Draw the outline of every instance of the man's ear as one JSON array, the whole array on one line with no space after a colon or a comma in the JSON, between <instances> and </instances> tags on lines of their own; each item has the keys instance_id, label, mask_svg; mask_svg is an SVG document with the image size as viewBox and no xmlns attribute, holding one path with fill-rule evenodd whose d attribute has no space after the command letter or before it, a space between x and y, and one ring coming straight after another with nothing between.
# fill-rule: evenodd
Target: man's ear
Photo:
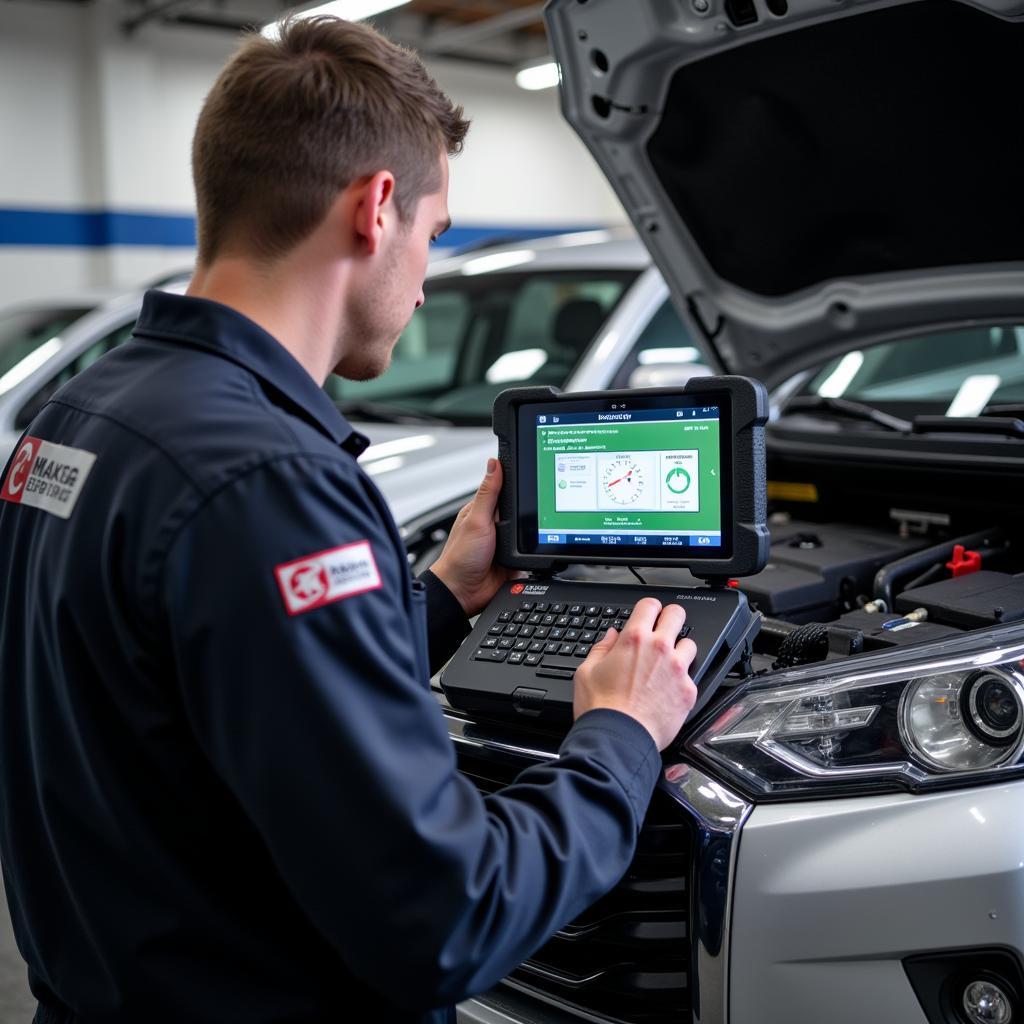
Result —
<instances>
[{"instance_id":1,"label":"man's ear","mask_svg":"<svg viewBox=\"0 0 1024 1024\"><path fill-rule=\"evenodd\" d=\"M359 184L356 199L353 226L360 247L367 255L373 255L379 250L385 227L394 215L394 199L395 177L390 171L379 171Z\"/></svg>"}]
</instances>

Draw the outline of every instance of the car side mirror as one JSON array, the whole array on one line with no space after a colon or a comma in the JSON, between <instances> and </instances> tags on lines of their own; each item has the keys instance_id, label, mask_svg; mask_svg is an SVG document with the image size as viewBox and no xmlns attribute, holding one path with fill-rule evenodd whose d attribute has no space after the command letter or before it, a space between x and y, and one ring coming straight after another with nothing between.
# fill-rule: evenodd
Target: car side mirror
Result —
<instances>
[{"instance_id":1,"label":"car side mirror","mask_svg":"<svg viewBox=\"0 0 1024 1024\"><path fill-rule=\"evenodd\" d=\"M638 366L628 377L628 388L646 388L684 385L693 377L712 375L713 371L703 363L688 362L684 363L659 363Z\"/></svg>"}]
</instances>

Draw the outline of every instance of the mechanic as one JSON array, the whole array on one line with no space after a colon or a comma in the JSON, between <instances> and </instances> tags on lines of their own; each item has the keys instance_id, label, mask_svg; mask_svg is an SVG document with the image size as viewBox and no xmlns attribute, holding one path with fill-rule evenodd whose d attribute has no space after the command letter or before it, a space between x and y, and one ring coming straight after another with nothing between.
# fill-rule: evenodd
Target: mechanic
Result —
<instances>
[{"instance_id":1,"label":"mechanic","mask_svg":"<svg viewBox=\"0 0 1024 1024\"><path fill-rule=\"evenodd\" d=\"M382 497L355 461L366 445L320 388L331 371L360 380L379 375L422 293L429 243L447 226L448 157L460 149L468 124L413 56L362 25L321 18L289 23L276 41L250 36L225 68L204 104L192 150L200 229L198 269L186 296L149 292L133 339L65 385L31 424L4 472L0 497L0 852L15 931L44 1024L414 1021L453 1020L452 1004L493 984L619 880L628 865L666 747L693 706L692 641L675 642L683 609L642 600L620 636L612 630L577 671L576 720L555 762L531 768L501 793L484 798L456 769L454 751L428 681L508 574L494 563L494 512L502 474L494 459L432 571L412 581L401 539Z\"/></svg>"}]
</instances>

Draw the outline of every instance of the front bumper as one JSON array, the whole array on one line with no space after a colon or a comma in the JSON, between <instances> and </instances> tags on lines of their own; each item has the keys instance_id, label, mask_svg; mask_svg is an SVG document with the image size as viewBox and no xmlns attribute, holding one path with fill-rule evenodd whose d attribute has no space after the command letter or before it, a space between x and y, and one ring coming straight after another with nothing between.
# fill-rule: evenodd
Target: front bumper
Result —
<instances>
[{"instance_id":1,"label":"front bumper","mask_svg":"<svg viewBox=\"0 0 1024 1024\"><path fill-rule=\"evenodd\" d=\"M693 1021L702 1024L854 1024L929 1024L904 968L905 958L927 953L976 948L1008 950L1019 962L1024 944L1024 783L915 796L903 794L753 806L694 766L670 766L661 785L694 828L691 911ZM502 986L457 1008L459 1024L563 1024L599 1018L550 1005ZM488 740L486 729L452 716L449 729L457 743L487 746L492 755L500 756L503 742ZM537 758L554 755L534 739L528 747ZM520 759L524 748L507 748Z\"/></svg>"}]
</instances>

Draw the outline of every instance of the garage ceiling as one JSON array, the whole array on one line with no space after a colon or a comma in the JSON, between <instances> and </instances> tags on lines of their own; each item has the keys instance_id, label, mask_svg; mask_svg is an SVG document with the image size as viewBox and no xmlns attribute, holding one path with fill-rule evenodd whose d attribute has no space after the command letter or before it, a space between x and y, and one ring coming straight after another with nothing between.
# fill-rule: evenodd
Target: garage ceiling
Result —
<instances>
[{"instance_id":1,"label":"garage ceiling","mask_svg":"<svg viewBox=\"0 0 1024 1024\"><path fill-rule=\"evenodd\" d=\"M414 48L427 57L436 56L512 68L545 57L549 51L542 19L543 3L536 0L411 0L406 4L370 18L373 24L397 41ZM271 22L295 5L287 0L70 0L74 2L108 2L118 8L121 25L128 35L133 35L149 24L186 25L216 31L236 32Z\"/></svg>"}]
</instances>

